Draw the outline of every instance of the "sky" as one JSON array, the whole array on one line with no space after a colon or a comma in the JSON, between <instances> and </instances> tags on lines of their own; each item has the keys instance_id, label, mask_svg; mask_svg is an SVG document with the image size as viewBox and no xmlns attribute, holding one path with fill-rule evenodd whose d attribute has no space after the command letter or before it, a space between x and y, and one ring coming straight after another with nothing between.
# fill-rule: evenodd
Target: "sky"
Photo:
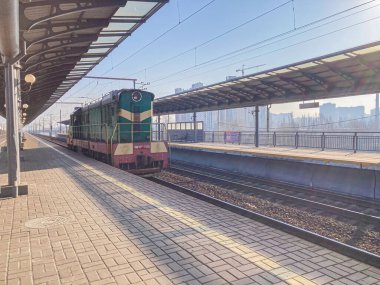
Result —
<instances>
[{"instance_id":1,"label":"sky","mask_svg":"<svg viewBox=\"0 0 380 285\"><path fill-rule=\"evenodd\" d=\"M269 0L264 1L254 0L171 0L88 74L94 76L106 76L136 78L140 82L150 83L145 88L155 94L156 98L172 94L175 88L189 89L193 83L200 82L206 85L223 81L228 76L242 75L237 70L245 65L247 74L285 65L368 43L380 40L380 0L295 0L291 1ZM131 82L104 80L83 79L60 99L64 102L83 102L98 98L112 90L132 87ZM364 105L367 113L374 108L375 96L370 95L320 101L320 103L329 102L335 103L339 106L349 106ZM272 105L271 113L294 112L297 117L306 114L317 114L319 110L298 111L298 103ZM67 119L75 106L70 104L55 104L39 117L46 117L50 114L54 115L55 120L59 119L59 110L62 109L62 119Z\"/></svg>"}]
</instances>

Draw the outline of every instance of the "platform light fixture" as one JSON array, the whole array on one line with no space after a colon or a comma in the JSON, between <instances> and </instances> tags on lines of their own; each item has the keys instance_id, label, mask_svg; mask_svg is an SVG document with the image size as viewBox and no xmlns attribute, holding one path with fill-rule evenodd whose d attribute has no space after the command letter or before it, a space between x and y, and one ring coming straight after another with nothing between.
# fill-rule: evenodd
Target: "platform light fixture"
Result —
<instances>
[{"instance_id":1,"label":"platform light fixture","mask_svg":"<svg viewBox=\"0 0 380 285\"><path fill-rule=\"evenodd\" d=\"M30 106L29 105L25 103L21 106L25 109L26 109Z\"/></svg>"},{"instance_id":2,"label":"platform light fixture","mask_svg":"<svg viewBox=\"0 0 380 285\"><path fill-rule=\"evenodd\" d=\"M33 85L35 82L36 81L36 77L32 74L28 74L26 75L25 76L25 81L31 85Z\"/></svg>"}]
</instances>

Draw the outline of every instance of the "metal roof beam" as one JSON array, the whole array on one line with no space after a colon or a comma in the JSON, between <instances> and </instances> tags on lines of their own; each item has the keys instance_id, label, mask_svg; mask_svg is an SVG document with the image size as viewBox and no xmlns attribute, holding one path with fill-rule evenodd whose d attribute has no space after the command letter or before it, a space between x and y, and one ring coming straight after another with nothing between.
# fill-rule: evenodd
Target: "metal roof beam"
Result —
<instances>
[{"instance_id":1,"label":"metal roof beam","mask_svg":"<svg viewBox=\"0 0 380 285\"><path fill-rule=\"evenodd\" d=\"M104 31L99 34L99 37L121 37L130 36L131 34L131 32L118 32L108 31Z\"/></svg>"},{"instance_id":2,"label":"metal roof beam","mask_svg":"<svg viewBox=\"0 0 380 285\"><path fill-rule=\"evenodd\" d=\"M270 87L270 88L275 90L277 92L282 96L286 96L288 93L288 91L283 88L278 86L275 84L264 80L260 80L259 83L266 86Z\"/></svg>"},{"instance_id":3,"label":"metal roof beam","mask_svg":"<svg viewBox=\"0 0 380 285\"><path fill-rule=\"evenodd\" d=\"M379 68L375 66L371 63L366 61L361 57L360 56L356 56L355 58L359 64L360 64L365 67L372 71L374 75L376 75L380 73L380 68Z\"/></svg>"},{"instance_id":4,"label":"metal roof beam","mask_svg":"<svg viewBox=\"0 0 380 285\"><path fill-rule=\"evenodd\" d=\"M41 49L57 46L60 46L66 44L72 44L89 42L93 42L97 40L98 39L98 35L94 34L82 34L78 35L69 35L66 37L54 38L50 38L39 42L39 43L45 46ZM30 45L27 46L27 51L32 46ZM56 45L51 45L52 43L56 43Z\"/></svg>"},{"instance_id":5,"label":"metal roof beam","mask_svg":"<svg viewBox=\"0 0 380 285\"><path fill-rule=\"evenodd\" d=\"M64 31L55 32L52 28L48 29L47 34L29 43L29 46L46 41L46 40L53 39L63 36L68 35L73 35L79 32L85 31L89 29L98 29L100 30L108 25L108 21L102 20L101 19L98 23L95 21L87 23L83 23L75 25L75 24L71 25L71 28ZM80 35L77 36L80 37Z\"/></svg>"},{"instance_id":6,"label":"metal roof beam","mask_svg":"<svg viewBox=\"0 0 380 285\"><path fill-rule=\"evenodd\" d=\"M331 87L329 83L328 83L318 76L314 74L311 74L307 72L301 70L297 71L300 72L302 75L318 84L320 86L327 91L327 90L331 89Z\"/></svg>"},{"instance_id":7,"label":"metal roof beam","mask_svg":"<svg viewBox=\"0 0 380 285\"><path fill-rule=\"evenodd\" d=\"M133 17L133 18L126 16L115 16L111 18L110 22L113 23L144 23L147 21L143 18L137 18Z\"/></svg>"},{"instance_id":8,"label":"metal roof beam","mask_svg":"<svg viewBox=\"0 0 380 285\"><path fill-rule=\"evenodd\" d=\"M98 9L108 7L116 7L114 8L125 6L127 0L93 0L89 1L77 0L46 0L44 1L37 1L22 3L21 6L21 17L20 22L23 30L29 30L47 21L64 16L91 10L94 9ZM43 17L36 19L31 20L26 17L26 11L30 8L39 7L42 6L51 6L52 13L48 16ZM66 5L71 3L73 8L69 9L61 9L60 4Z\"/></svg>"},{"instance_id":9,"label":"metal roof beam","mask_svg":"<svg viewBox=\"0 0 380 285\"><path fill-rule=\"evenodd\" d=\"M223 92L218 90L214 90L211 92L215 94L215 96L217 96L222 97L229 101L229 102L233 101L231 102L240 102L241 100L240 98L235 95L227 94L226 94Z\"/></svg>"},{"instance_id":10,"label":"metal roof beam","mask_svg":"<svg viewBox=\"0 0 380 285\"><path fill-rule=\"evenodd\" d=\"M300 94L304 94L308 92L310 90L301 84L293 80L292 79L277 75L278 78L282 81L294 87L302 93Z\"/></svg>"},{"instance_id":11,"label":"metal roof beam","mask_svg":"<svg viewBox=\"0 0 380 285\"><path fill-rule=\"evenodd\" d=\"M226 104L230 103L230 99L229 101L225 96L223 97L218 95L220 94L216 93L215 93L208 91L205 94L204 92L204 96L208 97L206 98L211 98L213 100L217 101L219 106L219 104Z\"/></svg>"},{"instance_id":12,"label":"metal roof beam","mask_svg":"<svg viewBox=\"0 0 380 285\"><path fill-rule=\"evenodd\" d=\"M211 98L204 95L203 94L201 98L198 94L197 96L194 97L198 98L196 99L204 102L206 102L207 105L217 105L219 104L218 101L211 99L209 99Z\"/></svg>"},{"instance_id":13,"label":"metal roof beam","mask_svg":"<svg viewBox=\"0 0 380 285\"><path fill-rule=\"evenodd\" d=\"M352 83L354 84L352 85L357 85L358 79L357 79L350 74L349 74L346 72L344 72L334 67L329 64L325 63L324 66L330 71L338 75L343 79Z\"/></svg>"},{"instance_id":14,"label":"metal roof beam","mask_svg":"<svg viewBox=\"0 0 380 285\"><path fill-rule=\"evenodd\" d=\"M186 101L186 103L180 102L178 101L182 101L179 97L178 99L173 102L180 103L181 105L185 104L186 106L186 104L192 107L200 107L201 105L199 103L192 99L187 98Z\"/></svg>"},{"instance_id":15,"label":"metal roof beam","mask_svg":"<svg viewBox=\"0 0 380 285\"><path fill-rule=\"evenodd\" d=\"M55 46L49 48L45 43L44 46L46 46L39 51L40 52L32 53L28 53L28 55L27 56L23 58L23 62L27 62L32 58L40 55L47 54L51 53L52 51L59 50L68 50L64 48L70 47L71 49L74 48L80 48L78 47L73 47L73 45L75 45L79 43L81 43L85 44L90 42L92 41L86 40L82 40L76 39L78 40L66 43L61 42L61 43ZM88 51L88 43L85 47L86 47Z\"/></svg>"},{"instance_id":16,"label":"metal roof beam","mask_svg":"<svg viewBox=\"0 0 380 285\"><path fill-rule=\"evenodd\" d=\"M270 98L274 95L273 94L269 92L264 89L257 86L258 85L248 84L244 84L243 86L247 87L249 89L254 92L258 94L263 98Z\"/></svg>"},{"instance_id":17,"label":"metal roof beam","mask_svg":"<svg viewBox=\"0 0 380 285\"><path fill-rule=\"evenodd\" d=\"M58 57L58 58L67 56L70 57L74 55L76 55L80 56L80 55L85 53L88 51L88 47L73 47L69 48L64 48L63 50L57 51L51 50L53 51L48 51L45 53L41 53L39 56L41 57L37 59L37 62L41 63L46 61L47 60L51 61L50 60L55 58ZM25 60L24 64L28 64L31 58L32 60L33 56L32 56ZM47 56L49 55L54 55L52 56Z\"/></svg>"},{"instance_id":18,"label":"metal roof beam","mask_svg":"<svg viewBox=\"0 0 380 285\"><path fill-rule=\"evenodd\" d=\"M207 105L208 107L208 103L206 101L202 100L197 97L195 98L189 98L185 101L189 101L192 104L197 107L201 107L203 105Z\"/></svg>"},{"instance_id":19,"label":"metal roof beam","mask_svg":"<svg viewBox=\"0 0 380 285\"><path fill-rule=\"evenodd\" d=\"M42 64L47 63L51 63L51 65L55 65L54 63L58 60L56 59L60 59L59 61L65 60L66 62L70 62L72 63L77 62L82 58L79 56L61 56L59 57L54 57L50 59L30 65L25 69L28 73L34 67L40 66Z\"/></svg>"},{"instance_id":20,"label":"metal roof beam","mask_svg":"<svg viewBox=\"0 0 380 285\"><path fill-rule=\"evenodd\" d=\"M241 93L243 95L245 96L243 97L247 97L250 99L248 100L253 100L255 99L255 95L247 93L246 90L242 89L244 88L235 87L231 87L231 88L233 91Z\"/></svg>"},{"instance_id":21,"label":"metal roof beam","mask_svg":"<svg viewBox=\"0 0 380 285\"><path fill-rule=\"evenodd\" d=\"M43 73L47 70L49 70L48 75L59 73L62 73L63 71L74 72L72 71L84 72L88 72L88 69L73 69L74 67L72 63L67 64L67 67L64 66L66 65L60 65L60 67L55 66L51 66L49 69L39 70L33 73L37 78L38 74Z\"/></svg>"}]
</instances>

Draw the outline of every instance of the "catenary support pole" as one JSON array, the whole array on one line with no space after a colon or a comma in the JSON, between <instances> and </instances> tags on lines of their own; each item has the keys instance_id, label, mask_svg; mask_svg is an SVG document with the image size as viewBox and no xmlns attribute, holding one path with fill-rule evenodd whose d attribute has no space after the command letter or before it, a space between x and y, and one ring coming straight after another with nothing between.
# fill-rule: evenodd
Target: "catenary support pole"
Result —
<instances>
[{"instance_id":1,"label":"catenary support pole","mask_svg":"<svg viewBox=\"0 0 380 285\"><path fill-rule=\"evenodd\" d=\"M270 107L271 106L267 105L267 123L266 125L267 129L267 133L269 133L270 129Z\"/></svg>"},{"instance_id":2,"label":"catenary support pole","mask_svg":"<svg viewBox=\"0 0 380 285\"><path fill-rule=\"evenodd\" d=\"M259 147L259 107L257 104L255 107L255 146L258 147Z\"/></svg>"},{"instance_id":3,"label":"catenary support pole","mask_svg":"<svg viewBox=\"0 0 380 285\"><path fill-rule=\"evenodd\" d=\"M157 117L158 126L157 130L158 132L157 137L159 142L161 139L161 118L159 114Z\"/></svg>"},{"instance_id":4,"label":"catenary support pole","mask_svg":"<svg viewBox=\"0 0 380 285\"><path fill-rule=\"evenodd\" d=\"M197 142L197 114L195 111L193 114L193 120L194 136L194 142Z\"/></svg>"},{"instance_id":5,"label":"catenary support pole","mask_svg":"<svg viewBox=\"0 0 380 285\"><path fill-rule=\"evenodd\" d=\"M8 163L8 185L12 187L12 197L16 198L18 195L18 187L20 183L20 165L19 142L19 133L18 129L19 125L19 118L18 109L17 94L15 90L15 70L13 64L6 64L5 67L6 108L7 130L7 141Z\"/></svg>"}]
</instances>

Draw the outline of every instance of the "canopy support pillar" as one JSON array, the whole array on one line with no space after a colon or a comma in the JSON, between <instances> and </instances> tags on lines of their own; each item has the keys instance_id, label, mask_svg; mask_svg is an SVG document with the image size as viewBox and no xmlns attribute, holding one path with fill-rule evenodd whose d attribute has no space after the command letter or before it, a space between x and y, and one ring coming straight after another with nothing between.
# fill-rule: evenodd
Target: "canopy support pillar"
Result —
<instances>
[{"instance_id":1,"label":"canopy support pillar","mask_svg":"<svg viewBox=\"0 0 380 285\"><path fill-rule=\"evenodd\" d=\"M196 126L197 120L197 114L195 111L193 114L193 120L194 136L194 142L197 142L197 124Z\"/></svg>"},{"instance_id":2,"label":"canopy support pillar","mask_svg":"<svg viewBox=\"0 0 380 285\"><path fill-rule=\"evenodd\" d=\"M255 146L258 147L259 147L259 107L257 104L255 107Z\"/></svg>"},{"instance_id":3,"label":"canopy support pillar","mask_svg":"<svg viewBox=\"0 0 380 285\"><path fill-rule=\"evenodd\" d=\"M19 123L18 102L17 98L16 85L15 83L16 79L15 72L16 72L13 64L8 63L4 66L5 80L5 88L6 110L7 138L8 167L8 186L2 187L1 196L10 196L15 198L18 197L18 187L20 183L20 157L19 148L20 144L19 139Z\"/></svg>"}]
</instances>

